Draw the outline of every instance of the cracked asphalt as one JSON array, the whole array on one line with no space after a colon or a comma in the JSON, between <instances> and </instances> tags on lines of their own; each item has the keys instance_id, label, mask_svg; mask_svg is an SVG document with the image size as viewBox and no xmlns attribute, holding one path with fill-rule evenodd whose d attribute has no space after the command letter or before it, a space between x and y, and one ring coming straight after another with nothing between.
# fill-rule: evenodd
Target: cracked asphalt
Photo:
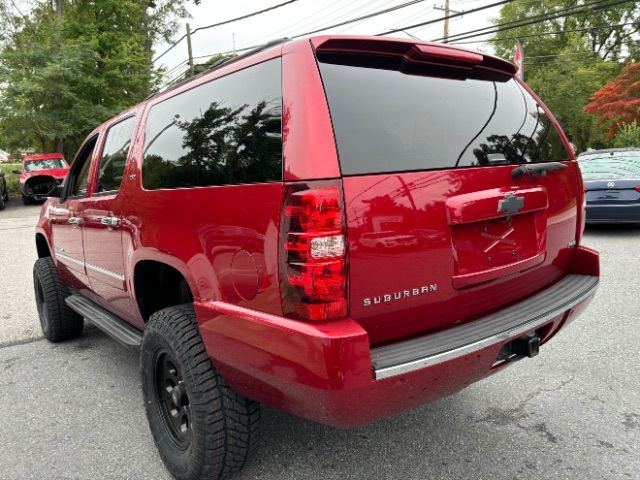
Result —
<instances>
[{"instance_id":1,"label":"cracked asphalt","mask_svg":"<svg viewBox=\"0 0 640 480\"><path fill-rule=\"evenodd\" d=\"M264 407L261 449L238 479L512 479L640 479L640 406L639 367L640 255L640 228L589 228L584 243L601 251L603 272L600 290L587 312L531 359L518 362L510 368L451 397L357 430L335 430ZM2 375L0 401L0 479L168 479L148 431L140 391L137 354L124 349L97 330L90 330L76 341L55 345L41 340L31 285L31 265L36 256L31 236L39 208L17 207L15 199L0 216L0 371Z\"/></svg>"}]
</instances>

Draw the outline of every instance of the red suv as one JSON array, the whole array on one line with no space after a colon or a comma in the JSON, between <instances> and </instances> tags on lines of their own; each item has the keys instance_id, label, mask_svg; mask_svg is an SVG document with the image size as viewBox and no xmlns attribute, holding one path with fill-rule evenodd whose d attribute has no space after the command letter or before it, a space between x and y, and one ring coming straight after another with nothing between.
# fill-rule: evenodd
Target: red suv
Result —
<instances>
[{"instance_id":1,"label":"red suv","mask_svg":"<svg viewBox=\"0 0 640 480\"><path fill-rule=\"evenodd\" d=\"M153 436L167 468L178 478L222 478L243 467L257 440L260 402L315 421L343 428L364 424L457 391L525 357L529 357L579 314L598 287L599 254L580 245L584 220L583 184L575 158L556 120L531 90L514 76L516 68L504 60L448 46L385 38L323 36L272 45L232 60L149 99L96 128L79 150L60 195L46 203L35 234L39 257L34 270L36 298L45 336L55 342L79 336L86 318L124 344L140 350L145 406Z\"/></svg>"},{"instance_id":2,"label":"red suv","mask_svg":"<svg viewBox=\"0 0 640 480\"><path fill-rule=\"evenodd\" d=\"M26 205L31 204L35 201L43 200L51 190L51 185L60 185L68 173L69 167L64 158L61 154L33 154L24 156L21 170L19 170L13 172L20 175L19 184L23 203Z\"/></svg>"}]
</instances>

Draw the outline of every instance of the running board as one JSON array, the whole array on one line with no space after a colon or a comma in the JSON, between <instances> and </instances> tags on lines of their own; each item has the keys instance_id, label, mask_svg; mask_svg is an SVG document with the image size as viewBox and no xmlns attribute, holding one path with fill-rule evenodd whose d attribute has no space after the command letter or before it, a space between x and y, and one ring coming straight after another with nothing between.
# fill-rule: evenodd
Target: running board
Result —
<instances>
[{"instance_id":1,"label":"running board","mask_svg":"<svg viewBox=\"0 0 640 480\"><path fill-rule=\"evenodd\" d=\"M77 313L85 318L127 348L136 349L140 347L142 340L142 332L136 329L117 316L109 312L81 294L74 294L65 299L66 304Z\"/></svg>"}]
</instances>

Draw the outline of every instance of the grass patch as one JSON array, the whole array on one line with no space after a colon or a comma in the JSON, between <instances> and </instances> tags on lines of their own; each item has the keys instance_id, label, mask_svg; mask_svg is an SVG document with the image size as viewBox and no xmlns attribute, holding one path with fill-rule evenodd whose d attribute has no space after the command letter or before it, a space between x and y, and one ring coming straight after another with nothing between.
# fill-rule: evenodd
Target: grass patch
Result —
<instances>
[{"instance_id":1,"label":"grass patch","mask_svg":"<svg viewBox=\"0 0 640 480\"><path fill-rule=\"evenodd\" d=\"M5 178L7 185L8 190L10 194L16 195L20 195L19 184L19 175L11 172L14 170L21 170L21 163L0 163L0 171L5 172Z\"/></svg>"}]
</instances>

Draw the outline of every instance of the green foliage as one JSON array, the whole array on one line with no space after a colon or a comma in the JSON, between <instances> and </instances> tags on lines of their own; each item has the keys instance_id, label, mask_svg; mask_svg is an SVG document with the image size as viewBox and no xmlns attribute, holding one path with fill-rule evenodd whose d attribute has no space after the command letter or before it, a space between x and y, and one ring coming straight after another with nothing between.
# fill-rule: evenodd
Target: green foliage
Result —
<instances>
[{"instance_id":1,"label":"green foliage","mask_svg":"<svg viewBox=\"0 0 640 480\"><path fill-rule=\"evenodd\" d=\"M174 29L176 16L185 15L183 0L168 0L152 2L141 0L102 0L98 2L80 2L68 0L39 3L26 17L5 18L0 26L4 40L0 55L0 134L4 144L13 151L31 146L41 151L62 151L70 158L79 144L93 128L113 115L142 100L151 92L156 76L151 62L153 41L170 36ZM56 15L55 2L62 5L62 15Z\"/></svg>"},{"instance_id":2,"label":"green foliage","mask_svg":"<svg viewBox=\"0 0 640 480\"><path fill-rule=\"evenodd\" d=\"M631 147L640 148L640 125L635 120L630 123L620 125L618 132L614 138L613 145L617 148L622 148Z\"/></svg>"},{"instance_id":3,"label":"green foliage","mask_svg":"<svg viewBox=\"0 0 640 480\"><path fill-rule=\"evenodd\" d=\"M599 10L590 10L577 15L570 15L496 33L491 41L498 55L510 59L513 55L516 39L520 40L525 52L525 79L540 96L554 114L578 152L583 151L589 147L603 147L609 144L603 128L592 115L587 114L583 110L591 95L616 76L622 69L621 56L627 54L633 58L640 54L636 33L640 30L640 2L629 2ZM499 17L493 20L495 24L532 19L535 15L548 14L571 7L583 5L593 0L517 0L502 7ZM632 23L622 27L615 26L623 23ZM566 32L552 35L548 32Z\"/></svg>"},{"instance_id":4,"label":"green foliage","mask_svg":"<svg viewBox=\"0 0 640 480\"><path fill-rule=\"evenodd\" d=\"M568 48L575 50L577 45L580 52L597 53L601 58L617 61L625 49L630 50L632 54L637 54L638 45L634 36L640 29L640 2L628 2L597 10L590 8L582 13L569 15L522 27L502 31L495 34L492 41L498 55L508 58L512 56L515 41L514 37L518 38L524 47L525 55L531 59L536 58L535 62L528 67L530 71L536 71L544 68L549 55L557 54ZM572 7L579 7L594 0L517 0L502 7L500 14L494 21L495 24L531 19L537 15L551 15L555 12ZM547 33L568 30L581 30L553 35ZM633 23L622 27L615 26L624 23ZM589 56L583 57L576 57L588 60Z\"/></svg>"},{"instance_id":5,"label":"green foliage","mask_svg":"<svg viewBox=\"0 0 640 480\"><path fill-rule=\"evenodd\" d=\"M606 145L606 141L603 129L598 123L594 116L584 112L583 108L589 101L590 95L604 85L607 80L612 78L621 70L621 64L604 60L594 55L590 63L586 63L569 55L562 59L557 59L547 65L546 68L533 73L527 80L530 85L540 96L557 118L563 129L578 152L584 151L590 147L602 147Z\"/></svg>"},{"instance_id":6,"label":"green foliage","mask_svg":"<svg viewBox=\"0 0 640 480\"><path fill-rule=\"evenodd\" d=\"M19 188L19 175L12 173L14 169L15 170L21 170L21 163L2 163L0 166L0 172L5 172L5 178L7 186L9 193L14 195L20 193Z\"/></svg>"}]
</instances>

